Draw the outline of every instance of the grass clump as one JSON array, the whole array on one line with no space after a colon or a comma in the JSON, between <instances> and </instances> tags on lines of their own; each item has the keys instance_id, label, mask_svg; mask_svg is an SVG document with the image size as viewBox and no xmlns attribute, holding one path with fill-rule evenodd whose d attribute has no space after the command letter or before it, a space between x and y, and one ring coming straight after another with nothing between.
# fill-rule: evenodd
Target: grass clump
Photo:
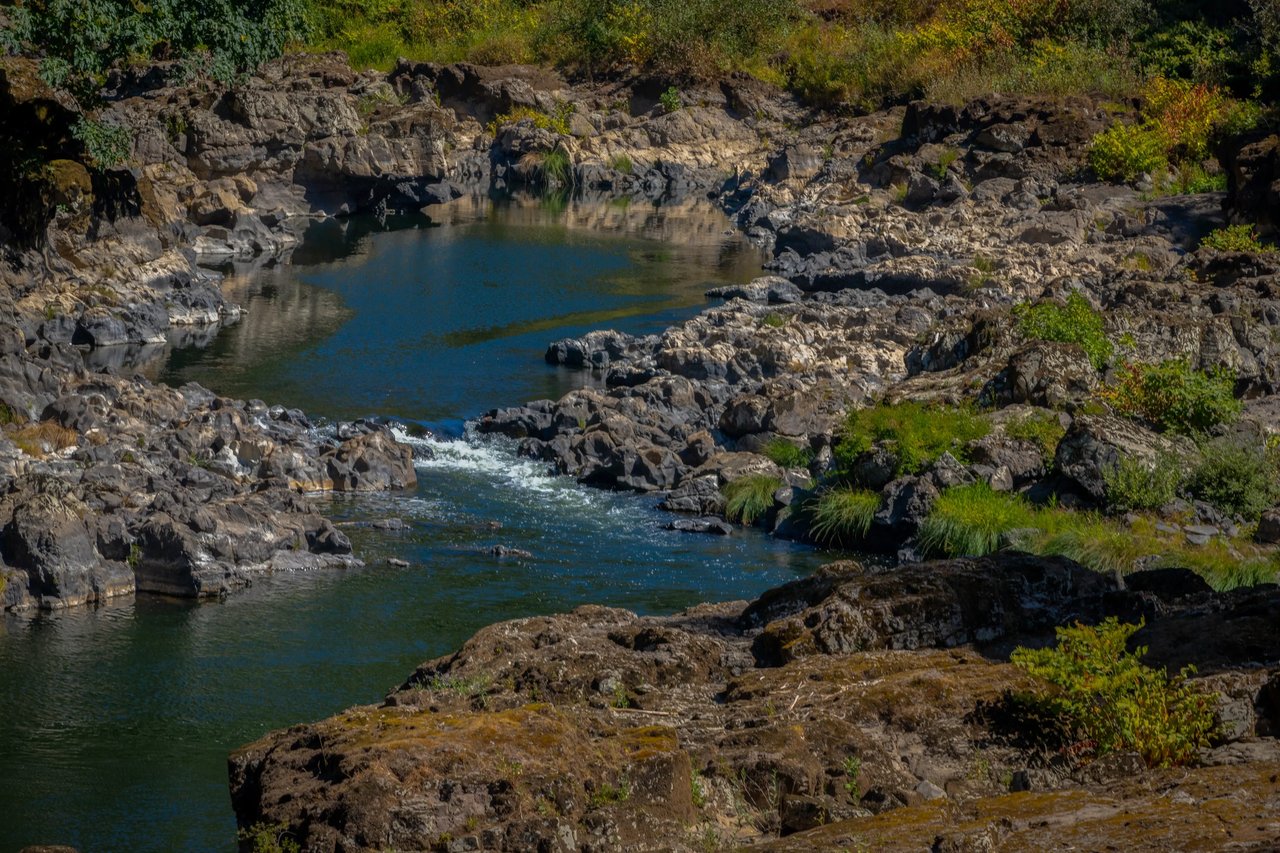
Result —
<instances>
[{"instance_id":1,"label":"grass clump","mask_svg":"<svg viewBox=\"0 0 1280 853\"><path fill-rule=\"evenodd\" d=\"M817 542L830 545L846 545L865 538L870 529L873 519L881 504L880 495L874 492L843 487L825 490L817 499L811 510L810 536Z\"/></svg>"},{"instance_id":2,"label":"grass clump","mask_svg":"<svg viewBox=\"0 0 1280 853\"><path fill-rule=\"evenodd\" d=\"M1160 767L1188 764L1207 746L1217 729L1214 695L1201 691L1187 681L1194 669L1188 667L1171 678L1164 669L1147 668L1141 661L1148 650L1144 646L1129 652L1127 642L1143 625L1123 624L1112 617L1097 626L1058 627L1057 646L1043 649L1016 648L1011 657L1013 664L1051 686L1051 690L1026 699L1070 733L1073 746L1096 754L1129 750L1138 752L1149 766Z\"/></svg>"},{"instance_id":3,"label":"grass clump","mask_svg":"<svg viewBox=\"0 0 1280 853\"><path fill-rule=\"evenodd\" d=\"M802 468L807 468L814 458L813 451L809 448L800 446L786 439L778 437L771 440L762 448L761 453L779 466L787 469Z\"/></svg>"},{"instance_id":4,"label":"grass clump","mask_svg":"<svg viewBox=\"0 0 1280 853\"><path fill-rule=\"evenodd\" d=\"M939 496L919 529L919 543L924 552L952 557L963 556L983 556L997 551L1010 543L1010 536L1015 532L1035 525L1035 512L1024 500L1015 495L995 491L984 482L971 485L952 487Z\"/></svg>"},{"instance_id":5,"label":"grass clump","mask_svg":"<svg viewBox=\"0 0 1280 853\"><path fill-rule=\"evenodd\" d=\"M726 484L721 489L726 500L725 515L728 520L749 525L767 513L774 505L774 492L783 485L781 479L772 475L758 474L744 477Z\"/></svg>"},{"instance_id":6,"label":"grass clump","mask_svg":"<svg viewBox=\"0 0 1280 853\"><path fill-rule=\"evenodd\" d=\"M1280 449L1266 450L1262 446L1237 439L1219 439L1203 445L1201 459L1188 477L1188 489L1191 495L1226 513L1237 516L1247 521L1256 521L1263 511L1280 501Z\"/></svg>"},{"instance_id":7,"label":"grass clump","mask_svg":"<svg viewBox=\"0 0 1280 853\"><path fill-rule=\"evenodd\" d=\"M1107 503L1113 507L1134 510L1155 510L1171 502L1177 497L1184 480L1184 462L1176 454L1162 453L1152 463L1129 455L1121 458L1116 465L1103 472Z\"/></svg>"},{"instance_id":8,"label":"grass clump","mask_svg":"<svg viewBox=\"0 0 1280 853\"><path fill-rule=\"evenodd\" d=\"M1247 224L1238 224L1217 229L1206 236L1200 241L1200 247L1225 252L1261 253L1269 250L1260 241L1254 226Z\"/></svg>"},{"instance_id":9,"label":"grass clump","mask_svg":"<svg viewBox=\"0 0 1280 853\"><path fill-rule=\"evenodd\" d=\"M1095 369L1101 370L1111 359L1114 348L1106 334L1102 315L1079 293L1072 292L1064 304L1048 301L1035 304L1024 304L1013 308L1020 332L1030 339L1079 345L1088 356Z\"/></svg>"},{"instance_id":10,"label":"grass clump","mask_svg":"<svg viewBox=\"0 0 1280 853\"><path fill-rule=\"evenodd\" d=\"M967 457L966 443L986 436L991 430L987 419L966 409L929 407L916 402L906 402L852 411L847 417L835 453L836 462L848 471L860 455L878 444L890 451L895 457L895 476L916 473L948 452L963 462Z\"/></svg>"},{"instance_id":11,"label":"grass clump","mask_svg":"<svg viewBox=\"0 0 1280 853\"><path fill-rule=\"evenodd\" d=\"M1132 364L1121 369L1117 383L1101 394L1119 412L1127 416L1143 418L1162 430L1185 434L1203 433L1216 426L1235 422L1243 406L1234 396L1234 374L1224 369L1201 371L1194 369L1185 361L1169 360L1156 365Z\"/></svg>"},{"instance_id":12,"label":"grass clump","mask_svg":"<svg viewBox=\"0 0 1280 853\"><path fill-rule=\"evenodd\" d=\"M74 430L63 427L55 421L50 420L23 426L8 432L7 436L23 453L36 458L43 458L52 453L58 452L78 445L79 434Z\"/></svg>"},{"instance_id":13,"label":"grass clump","mask_svg":"<svg viewBox=\"0 0 1280 853\"><path fill-rule=\"evenodd\" d=\"M634 165L630 157L626 155L618 155L611 159L610 164L610 168L617 172L626 175L631 175L634 171Z\"/></svg>"},{"instance_id":14,"label":"grass clump","mask_svg":"<svg viewBox=\"0 0 1280 853\"><path fill-rule=\"evenodd\" d=\"M1052 412L1033 412L1004 424L1004 432L1010 438L1032 442L1040 448L1047 469L1052 466L1058 445L1067 432L1057 415Z\"/></svg>"}]
</instances>

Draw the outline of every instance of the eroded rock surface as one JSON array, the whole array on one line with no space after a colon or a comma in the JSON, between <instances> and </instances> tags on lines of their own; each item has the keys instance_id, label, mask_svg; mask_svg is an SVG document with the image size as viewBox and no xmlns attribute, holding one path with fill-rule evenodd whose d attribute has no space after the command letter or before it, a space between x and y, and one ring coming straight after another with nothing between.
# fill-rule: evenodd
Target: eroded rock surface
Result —
<instances>
[{"instance_id":1,"label":"eroded rock surface","mask_svg":"<svg viewBox=\"0 0 1280 853\"><path fill-rule=\"evenodd\" d=\"M1245 651L1210 630L1190 644L1175 626L1202 626L1206 610L1237 615L1280 607L1276 588L1222 596L1186 584L1177 573L1155 572L1131 590L1069 562L1008 555L869 574L855 564L836 564L807 579L773 590L752 604L705 605L671 617L645 617L598 606L484 628L454 655L424 664L380 706L356 708L325 721L274 733L232 754L232 796L240 824L284 824L305 849L658 850L720 849L771 842L778 850L836 849L860 837L892 849L926 849L941 837L951 850L1021 850L1048 843L1157 850L1176 835L1192 849L1259 846L1280 834L1273 723L1280 645L1274 637ZM1233 720L1229 742L1205 753L1206 767L1149 772L1136 756L1116 755L1082 766L1019 745L993 713L1008 692L1030 689L1028 677L1004 661L1013 644L1041 644L1063 619L1099 620L1108 614L1149 621L1134 641L1149 645L1156 660L1200 661L1205 685L1219 692L1222 717Z\"/></svg>"}]
</instances>

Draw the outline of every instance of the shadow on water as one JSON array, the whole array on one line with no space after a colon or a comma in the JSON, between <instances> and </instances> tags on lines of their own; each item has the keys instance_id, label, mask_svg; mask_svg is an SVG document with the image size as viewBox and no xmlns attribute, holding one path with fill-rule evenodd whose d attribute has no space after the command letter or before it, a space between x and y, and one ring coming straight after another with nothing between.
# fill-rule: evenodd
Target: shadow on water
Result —
<instances>
[{"instance_id":1,"label":"shadow on water","mask_svg":"<svg viewBox=\"0 0 1280 853\"><path fill-rule=\"evenodd\" d=\"M469 199L389 231L374 220L317 223L287 263L232 267L231 297L250 309L243 320L210 338L177 337L166 350L134 353L167 383L198 381L220 393L299 406L328 419L375 413L427 423L447 437L428 439L435 457L419 464L419 486L413 493L321 500L322 509L343 525L368 565L365 569L272 577L225 601L201 604L152 598L49 616L0 618L0 715L7 735L0 756L0 851L35 843L70 843L86 851L233 850L235 830L225 778L227 751L275 728L377 700L423 660L449 652L486 623L594 602L651 612L669 612L701 601L744 599L812 570L824 558L808 549L746 532L725 539L667 532L652 499L583 489L498 446L460 439L462 420L492 406L557 395L588 380L583 373L551 369L541 361L546 342L605 323L636 333L654 332L699 309L707 286L746 281L759 272L760 254L727 232L729 223L709 206L657 209L647 205L568 205L562 210L520 199L494 204ZM399 532L376 531L369 522L392 517L405 521ZM528 559L494 557L495 544L528 551Z\"/></svg>"}]
</instances>

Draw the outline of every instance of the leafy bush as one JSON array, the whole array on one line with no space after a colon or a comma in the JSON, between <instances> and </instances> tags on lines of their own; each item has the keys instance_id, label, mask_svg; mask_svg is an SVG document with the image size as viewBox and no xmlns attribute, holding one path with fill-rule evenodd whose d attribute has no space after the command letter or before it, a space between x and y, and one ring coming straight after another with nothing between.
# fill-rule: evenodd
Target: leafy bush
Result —
<instances>
[{"instance_id":1,"label":"leafy bush","mask_svg":"<svg viewBox=\"0 0 1280 853\"><path fill-rule=\"evenodd\" d=\"M1248 521L1256 520L1264 510L1280 501L1280 451L1267 452L1261 445L1247 443L1239 439L1218 439L1202 447L1202 459L1190 474L1188 485L1191 495L1227 513L1237 515Z\"/></svg>"},{"instance_id":2,"label":"leafy bush","mask_svg":"<svg viewBox=\"0 0 1280 853\"><path fill-rule=\"evenodd\" d=\"M949 451L961 461L967 457L966 444L988 434L991 426L986 419L964 409L930 408L915 401L852 411L847 417L835 453L836 462L847 471L861 454L879 443L895 456L895 475L916 473Z\"/></svg>"},{"instance_id":3,"label":"leafy bush","mask_svg":"<svg viewBox=\"0 0 1280 853\"><path fill-rule=\"evenodd\" d=\"M145 4L124 0L36 0L18 5L5 5L10 19L9 43L41 54L41 73L51 85L67 90L86 104L94 101L107 71L116 63L157 53L198 64L200 73L225 81L281 54L287 42L306 36L306 0L261 0L251 3L233 3L226 0L192 0L182 3L166 0Z\"/></svg>"},{"instance_id":4,"label":"leafy bush","mask_svg":"<svg viewBox=\"0 0 1280 853\"><path fill-rule=\"evenodd\" d=\"M1052 466L1058 445L1067 432L1057 415L1051 412L1033 412L1021 417L1007 422L1004 427L1005 434L1012 439L1034 442L1040 448L1047 468Z\"/></svg>"},{"instance_id":5,"label":"leafy bush","mask_svg":"<svg viewBox=\"0 0 1280 853\"><path fill-rule=\"evenodd\" d=\"M683 100L679 91L676 87L671 86L662 93L659 97L659 101L665 113L672 113L677 111L683 107Z\"/></svg>"},{"instance_id":6,"label":"leafy bush","mask_svg":"<svg viewBox=\"0 0 1280 853\"><path fill-rule=\"evenodd\" d=\"M1128 182L1134 180L1143 174L1154 174L1164 170L1167 165L1164 136L1158 127L1150 123L1135 125L1117 123L1107 130L1095 136L1090 145L1088 154L1090 167L1102 180Z\"/></svg>"},{"instance_id":7,"label":"leafy bush","mask_svg":"<svg viewBox=\"0 0 1280 853\"><path fill-rule=\"evenodd\" d=\"M99 169L103 169L118 165L126 161L131 153L133 134L126 128L108 124L81 117L72 128L72 134L84 147L89 163Z\"/></svg>"},{"instance_id":8,"label":"leafy bush","mask_svg":"<svg viewBox=\"0 0 1280 853\"><path fill-rule=\"evenodd\" d=\"M783 484L780 479L770 475L759 474L744 477L726 484L721 490L726 499L725 515L728 520L749 525L768 512L774 505L774 492Z\"/></svg>"},{"instance_id":9,"label":"leafy bush","mask_svg":"<svg viewBox=\"0 0 1280 853\"><path fill-rule=\"evenodd\" d=\"M1238 224L1216 229L1201 240L1200 247L1225 252L1235 252L1258 253L1265 252L1266 248L1259 240L1254 226L1249 224Z\"/></svg>"},{"instance_id":10,"label":"leafy bush","mask_svg":"<svg viewBox=\"0 0 1280 853\"><path fill-rule=\"evenodd\" d=\"M919 544L926 553L950 556L983 556L1009 545L1011 532L1034 526L1035 515L1031 507L1015 495L995 491L984 483L949 488L939 496L919 529Z\"/></svg>"},{"instance_id":11,"label":"leafy bush","mask_svg":"<svg viewBox=\"0 0 1280 853\"><path fill-rule=\"evenodd\" d=\"M1184 480L1184 461L1174 454L1160 454L1152 464L1136 457L1124 456L1115 466L1103 472L1107 501L1110 506L1134 510L1148 510L1159 509L1175 499Z\"/></svg>"},{"instance_id":12,"label":"leafy bush","mask_svg":"<svg viewBox=\"0 0 1280 853\"><path fill-rule=\"evenodd\" d=\"M776 438L769 441L761 450L762 454L781 467L790 469L807 467L813 459L813 452L809 448L800 446L783 438Z\"/></svg>"},{"instance_id":13,"label":"leafy bush","mask_svg":"<svg viewBox=\"0 0 1280 853\"><path fill-rule=\"evenodd\" d=\"M569 120L574 111L574 104L566 102L559 102L553 115L531 107L517 106L508 112L497 115L489 122L488 129L491 134L496 134L498 130L507 125L527 121L537 128L551 131L561 135L570 135Z\"/></svg>"},{"instance_id":14,"label":"leafy bush","mask_svg":"<svg viewBox=\"0 0 1280 853\"><path fill-rule=\"evenodd\" d=\"M1083 349L1096 369L1102 369L1112 357L1114 347L1106 335L1102 315L1094 309L1081 294L1074 292L1068 296L1065 305L1047 301L1033 305L1025 304L1014 307L1014 315L1018 321L1019 329L1026 337L1037 340L1076 344Z\"/></svg>"},{"instance_id":15,"label":"leafy bush","mask_svg":"<svg viewBox=\"0 0 1280 853\"><path fill-rule=\"evenodd\" d=\"M1186 361L1172 360L1156 365L1129 364L1121 370L1117 384L1102 393L1121 414L1145 419L1163 430L1188 434L1206 431L1216 426L1232 422L1239 416L1242 406L1234 397L1234 376L1228 370L1200 371L1193 369Z\"/></svg>"},{"instance_id":16,"label":"leafy bush","mask_svg":"<svg viewBox=\"0 0 1280 853\"><path fill-rule=\"evenodd\" d=\"M866 537L881 502L879 494L864 490L837 487L825 491L820 495L811 510L810 534L815 541L826 544L851 544Z\"/></svg>"},{"instance_id":17,"label":"leafy bush","mask_svg":"<svg viewBox=\"0 0 1280 853\"><path fill-rule=\"evenodd\" d=\"M1125 625L1112 618L1095 627L1079 625L1057 628L1057 647L1042 649L1018 648L1010 658L1016 666L1056 688L1032 700L1075 732L1079 744L1097 754L1129 749L1138 752L1149 766L1163 767L1191 763L1216 733L1215 697L1198 689L1186 681L1194 670L1187 668L1174 677L1140 663L1147 649L1126 650L1127 642L1142 625Z\"/></svg>"}]
</instances>

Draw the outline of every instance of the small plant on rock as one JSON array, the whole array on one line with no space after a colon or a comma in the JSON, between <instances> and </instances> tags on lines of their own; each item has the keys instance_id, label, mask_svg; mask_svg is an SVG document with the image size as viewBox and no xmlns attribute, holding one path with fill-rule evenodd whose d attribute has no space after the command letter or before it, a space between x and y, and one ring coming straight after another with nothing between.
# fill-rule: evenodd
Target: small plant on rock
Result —
<instances>
[{"instance_id":1,"label":"small plant on rock","mask_svg":"<svg viewBox=\"0 0 1280 853\"><path fill-rule=\"evenodd\" d=\"M781 437L770 440L761 450L762 454L781 467L789 469L798 468L806 468L814 458L813 450L798 445Z\"/></svg>"},{"instance_id":2,"label":"small plant on rock","mask_svg":"<svg viewBox=\"0 0 1280 853\"><path fill-rule=\"evenodd\" d=\"M681 94L675 86L671 86L659 96L659 101L665 113L674 113L682 108L683 102Z\"/></svg>"},{"instance_id":3,"label":"small plant on rock","mask_svg":"<svg viewBox=\"0 0 1280 853\"><path fill-rule=\"evenodd\" d=\"M1154 174L1166 169L1165 138L1158 127L1151 123L1136 125L1118 123L1093 138L1089 151L1089 164L1099 178L1110 181L1125 182L1132 181L1144 174Z\"/></svg>"},{"instance_id":4,"label":"small plant on rock","mask_svg":"<svg viewBox=\"0 0 1280 853\"><path fill-rule=\"evenodd\" d=\"M1021 332L1030 339L1079 345L1088 356L1095 369L1101 370L1111 358L1114 348L1106 334L1102 315L1080 294L1074 292L1068 296L1065 305L1049 301L1039 303L1034 305L1026 304L1015 307L1014 314Z\"/></svg>"},{"instance_id":5,"label":"small plant on rock","mask_svg":"<svg viewBox=\"0 0 1280 853\"><path fill-rule=\"evenodd\" d=\"M728 520L748 525L752 524L773 507L775 491L783 484L779 477L763 474L757 474L744 477L726 484L721 490L726 499L725 514Z\"/></svg>"},{"instance_id":6,"label":"small plant on rock","mask_svg":"<svg viewBox=\"0 0 1280 853\"><path fill-rule=\"evenodd\" d=\"M1269 250L1259 241L1255 227L1248 223L1228 226L1214 230L1200 241L1200 247L1226 252L1261 253Z\"/></svg>"},{"instance_id":7,"label":"small plant on rock","mask_svg":"<svg viewBox=\"0 0 1280 853\"><path fill-rule=\"evenodd\" d=\"M1034 412L1010 421L1004 427L1005 434L1010 438L1032 442L1040 448L1047 469L1053 465L1057 447L1066 432L1057 414L1050 412Z\"/></svg>"},{"instance_id":8,"label":"small plant on rock","mask_svg":"<svg viewBox=\"0 0 1280 853\"><path fill-rule=\"evenodd\" d=\"M1194 670L1188 667L1172 678L1164 669L1153 669L1140 663L1147 650L1144 646L1128 652L1127 642L1142 625L1128 625L1111 618L1097 626L1059 627L1056 648L1014 650L1011 660L1017 666L1052 686L1054 690L1029 698L1029 703L1061 722L1074 735L1078 749L1096 754L1128 749L1138 752L1149 766L1160 767L1190 763L1209 742L1216 730L1215 697L1187 683Z\"/></svg>"},{"instance_id":9,"label":"small plant on rock","mask_svg":"<svg viewBox=\"0 0 1280 853\"><path fill-rule=\"evenodd\" d=\"M239 830L237 836L239 841L249 844L250 853L301 853L301 844L290 835L288 827L284 824L268 824L264 822L259 822L248 828Z\"/></svg>"}]
</instances>

